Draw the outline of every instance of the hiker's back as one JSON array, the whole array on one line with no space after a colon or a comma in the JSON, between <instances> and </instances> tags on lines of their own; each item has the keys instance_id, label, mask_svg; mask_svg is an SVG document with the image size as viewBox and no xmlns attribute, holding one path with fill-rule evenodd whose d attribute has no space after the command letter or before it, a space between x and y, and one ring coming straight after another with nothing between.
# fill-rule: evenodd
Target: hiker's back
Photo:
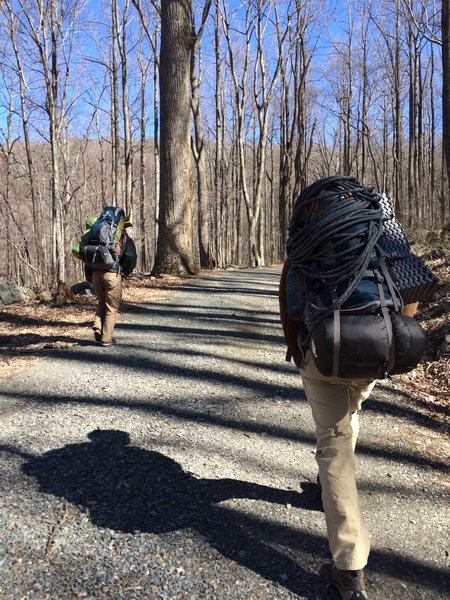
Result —
<instances>
[{"instance_id":1,"label":"hiker's back","mask_svg":"<svg viewBox=\"0 0 450 600\"><path fill-rule=\"evenodd\" d=\"M346 378L355 377L373 379L383 377L386 373L405 372L415 367L420 359L426 343L425 334L415 320L401 315L404 304L402 293L411 282L395 280L391 272L392 264L400 259L414 264L405 235L401 253L390 255L388 249L399 228L385 225L396 220L384 199L371 188L361 185L355 178L336 176L318 180L302 193L295 204L289 232L287 253L290 263L286 283L288 316L300 323L299 345L305 350L310 347L320 373ZM435 282L435 278L431 277L427 284L429 293ZM425 287L416 285L416 296ZM430 273L424 266L421 272ZM403 270L398 268L394 276Z\"/></svg>"},{"instance_id":2,"label":"hiker's back","mask_svg":"<svg viewBox=\"0 0 450 600\"><path fill-rule=\"evenodd\" d=\"M294 358L302 379L302 390L308 401L315 427L316 447L315 458L319 471L318 477L331 557L330 582L341 598L367 598L364 571L370 551L370 536L361 510L355 474L355 451L359 428L359 412L376 384L376 379L388 373L411 370L417 363L425 346L425 333L412 317L403 316L405 301L416 302L430 294L436 283L435 278L410 252L403 230L395 224L381 196L352 178L339 176L320 179L302 193L295 204L290 226L286 260L280 283L280 315L289 352Z\"/></svg>"},{"instance_id":3,"label":"hiker's back","mask_svg":"<svg viewBox=\"0 0 450 600\"><path fill-rule=\"evenodd\" d=\"M86 240L81 242L79 252L82 259L88 268L101 271L116 270L119 268L119 261L121 252L122 238L125 220L125 215L123 209L118 207L104 207L98 218L92 225L90 229Z\"/></svg>"}]
</instances>

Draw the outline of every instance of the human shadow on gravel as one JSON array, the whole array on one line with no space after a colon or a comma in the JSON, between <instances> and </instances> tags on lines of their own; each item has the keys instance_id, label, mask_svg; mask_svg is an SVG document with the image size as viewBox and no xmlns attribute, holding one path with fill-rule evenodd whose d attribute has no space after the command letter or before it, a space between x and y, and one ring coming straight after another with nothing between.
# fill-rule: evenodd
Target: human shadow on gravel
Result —
<instances>
[{"instance_id":1,"label":"human shadow on gravel","mask_svg":"<svg viewBox=\"0 0 450 600\"><path fill-rule=\"evenodd\" d=\"M287 588L305 598L314 598L324 582L288 555L290 545L301 547L311 566L313 556L316 564L326 558L327 548L326 539L300 530L296 531L281 524L287 511L296 509L321 510L317 485L302 483L302 493L231 479L211 480L198 478L186 471L174 460L158 452L145 450L129 445L130 439L126 431L96 430L88 434L91 442L69 445L29 459L22 467L25 474L36 478L41 492L65 498L85 511L96 526L128 533L145 533L162 534L185 528L194 529L214 548L226 557ZM258 502L258 510L249 509L248 500ZM243 509L235 505L238 500L245 501ZM277 514L281 516L277 525Z\"/></svg>"},{"instance_id":2,"label":"human shadow on gravel","mask_svg":"<svg viewBox=\"0 0 450 600\"><path fill-rule=\"evenodd\" d=\"M210 480L198 478L186 471L174 460L160 453L131 446L129 434L123 431L95 430L88 434L90 442L70 445L27 459L22 468L26 475L36 478L41 492L64 498L84 511L96 526L126 533L142 533L163 534L182 529L196 530L209 544L224 556L307 599L331 598L326 578L309 571L317 571L317 565L326 563L328 553L326 539L307 530L308 520L305 514L296 528L286 524L286 515L294 509L321 510L317 486L302 482L300 493L233 479ZM385 575L398 582L399 592L402 581L412 581L424 589L442 592L448 591L445 571L390 551L373 549L369 563L369 572Z\"/></svg>"}]
</instances>

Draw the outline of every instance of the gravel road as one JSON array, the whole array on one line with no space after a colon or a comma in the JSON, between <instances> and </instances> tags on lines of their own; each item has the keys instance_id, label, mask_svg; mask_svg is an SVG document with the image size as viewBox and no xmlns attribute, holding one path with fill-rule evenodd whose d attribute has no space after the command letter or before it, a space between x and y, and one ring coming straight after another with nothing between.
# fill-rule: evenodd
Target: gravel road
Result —
<instances>
[{"instance_id":1,"label":"gravel road","mask_svg":"<svg viewBox=\"0 0 450 600\"><path fill-rule=\"evenodd\" d=\"M116 329L117 345L106 349L87 342L53 354L6 380L0 381L0 599L68 599L81 598L263 600L334 598L325 580L329 559L324 520L316 484L313 425L296 369L284 361L284 347L278 315L277 291L280 270L270 268L228 271L196 280L169 292L162 302L125 306ZM358 485L373 544L367 575L371 599L449 599L449 442L442 429L438 412L434 418L394 382L382 381L364 407L358 451Z\"/></svg>"}]
</instances>

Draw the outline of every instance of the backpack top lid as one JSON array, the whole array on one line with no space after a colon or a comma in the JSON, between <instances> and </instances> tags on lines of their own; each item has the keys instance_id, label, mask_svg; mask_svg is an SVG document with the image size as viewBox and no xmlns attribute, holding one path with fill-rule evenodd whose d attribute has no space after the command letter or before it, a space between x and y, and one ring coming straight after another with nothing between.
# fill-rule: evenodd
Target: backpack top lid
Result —
<instances>
[{"instance_id":1,"label":"backpack top lid","mask_svg":"<svg viewBox=\"0 0 450 600\"><path fill-rule=\"evenodd\" d=\"M111 207L105 206L93 225L90 231L88 243L91 244L100 244L108 246L112 249L121 239L125 222L125 214L122 208L118 207Z\"/></svg>"},{"instance_id":2,"label":"backpack top lid","mask_svg":"<svg viewBox=\"0 0 450 600\"><path fill-rule=\"evenodd\" d=\"M318 180L306 188L296 200L289 228L288 253L297 236L305 228L311 229L313 224L318 229L317 222L330 226L335 225L338 219L340 228L344 228L348 224L353 225L359 222L373 221L378 227L380 235L383 213L380 204L381 197L370 188L363 186L352 176L331 176ZM357 218L350 218L354 209L360 213Z\"/></svg>"},{"instance_id":3,"label":"backpack top lid","mask_svg":"<svg viewBox=\"0 0 450 600\"><path fill-rule=\"evenodd\" d=\"M318 180L302 192L296 202L291 220L287 245L287 253L291 266L291 270L297 272L296 276L292 275L292 283L297 279L301 284L293 284L293 288L300 286L303 299L298 306L294 302L293 307L298 319L312 326L319 321L345 305L346 310L354 305L354 293L364 276L374 280L373 287L378 290L375 271L377 266L375 246L381 234L383 223L383 215L380 205L380 196L371 189L362 185L353 177L335 176Z\"/></svg>"},{"instance_id":4,"label":"backpack top lid","mask_svg":"<svg viewBox=\"0 0 450 600\"><path fill-rule=\"evenodd\" d=\"M335 302L334 307L342 305L354 290L373 257L374 247L381 234L383 215L380 203L380 196L370 188L361 185L354 177L334 176L319 180L304 190L296 201L290 225L287 246L287 254L292 267L299 269L309 286L328 286L335 289L340 283L345 282L345 288Z\"/></svg>"},{"instance_id":5,"label":"backpack top lid","mask_svg":"<svg viewBox=\"0 0 450 600\"><path fill-rule=\"evenodd\" d=\"M119 219L123 216L123 220L125 221L125 214L123 209L119 207L108 206L104 206L98 218L106 221L109 223L118 223Z\"/></svg>"},{"instance_id":6,"label":"backpack top lid","mask_svg":"<svg viewBox=\"0 0 450 600\"><path fill-rule=\"evenodd\" d=\"M125 213L122 208L118 207L104 206L97 220L102 221L107 224L111 226L115 231L119 230L119 240L121 235L124 228L125 222Z\"/></svg>"}]
</instances>

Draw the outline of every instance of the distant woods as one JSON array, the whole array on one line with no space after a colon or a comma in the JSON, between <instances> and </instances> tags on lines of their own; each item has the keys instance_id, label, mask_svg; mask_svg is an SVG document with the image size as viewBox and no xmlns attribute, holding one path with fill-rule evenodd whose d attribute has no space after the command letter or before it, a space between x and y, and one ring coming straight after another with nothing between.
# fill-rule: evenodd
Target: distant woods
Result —
<instances>
[{"instance_id":1,"label":"distant woods","mask_svg":"<svg viewBox=\"0 0 450 600\"><path fill-rule=\"evenodd\" d=\"M236 3L229 0L98 0L2 0L0 7L0 177L1 240L3 249L0 276L16 283L38 287L81 279L82 267L69 251L80 235L87 217L99 212L103 205L121 205L133 222L141 272L192 273L201 268L274 264L282 259L292 203L303 188L317 178L331 174L351 174L393 197L399 219L413 230L439 229L450 220L448 181L450 161L449 1L373 0L327 2L323 0L256 0Z\"/></svg>"}]
</instances>

